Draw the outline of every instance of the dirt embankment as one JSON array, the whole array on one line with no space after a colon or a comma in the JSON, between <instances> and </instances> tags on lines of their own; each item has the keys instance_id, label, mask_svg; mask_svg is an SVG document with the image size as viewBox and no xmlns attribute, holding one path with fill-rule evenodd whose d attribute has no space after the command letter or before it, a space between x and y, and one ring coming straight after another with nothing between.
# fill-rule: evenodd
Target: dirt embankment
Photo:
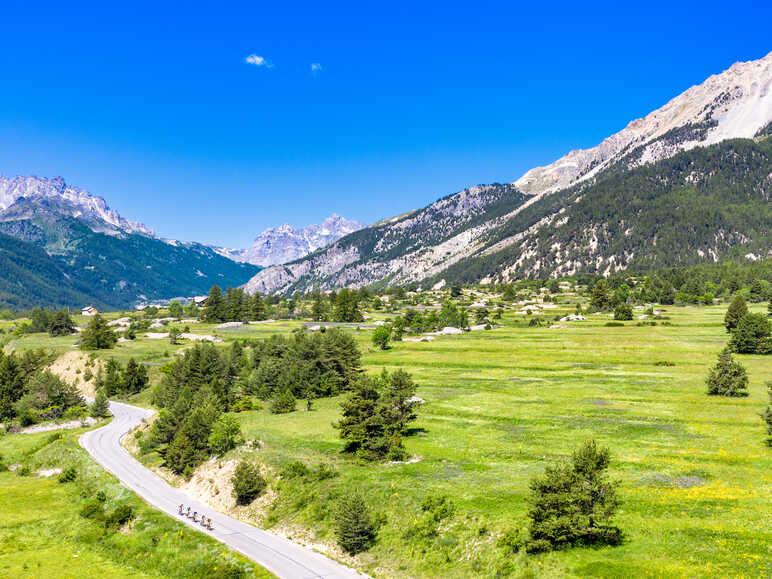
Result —
<instances>
[{"instance_id":1,"label":"dirt embankment","mask_svg":"<svg viewBox=\"0 0 772 579\"><path fill-rule=\"evenodd\" d=\"M94 397L95 393L96 376L104 363L97 358L92 358L86 353L79 351L69 351L64 354L54 361L50 367L50 371L66 382L75 385L83 396Z\"/></svg>"}]
</instances>

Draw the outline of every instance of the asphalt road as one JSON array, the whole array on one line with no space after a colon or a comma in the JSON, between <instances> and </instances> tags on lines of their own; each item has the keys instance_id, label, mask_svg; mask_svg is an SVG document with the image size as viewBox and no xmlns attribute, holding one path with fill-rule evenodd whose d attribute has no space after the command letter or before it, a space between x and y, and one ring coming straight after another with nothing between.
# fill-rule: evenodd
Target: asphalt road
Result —
<instances>
[{"instance_id":1,"label":"asphalt road","mask_svg":"<svg viewBox=\"0 0 772 579\"><path fill-rule=\"evenodd\" d=\"M107 426L82 434L80 444L109 472L118 478L120 482L154 507L200 531L208 534L257 563L277 576L290 579L321 578L357 578L362 579L363 575L308 548L236 520L190 498L135 460L120 443L122 438L145 418L151 415L152 411L121 403L111 402L109 407L115 417ZM178 515L178 507L181 503L212 518L213 531L206 530L186 517Z\"/></svg>"}]
</instances>

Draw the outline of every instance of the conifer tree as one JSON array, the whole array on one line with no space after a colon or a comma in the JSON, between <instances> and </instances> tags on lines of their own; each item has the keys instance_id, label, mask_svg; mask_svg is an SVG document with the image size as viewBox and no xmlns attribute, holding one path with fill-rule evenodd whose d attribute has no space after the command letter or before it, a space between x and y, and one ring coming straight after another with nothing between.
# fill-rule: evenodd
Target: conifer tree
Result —
<instances>
[{"instance_id":1,"label":"conifer tree","mask_svg":"<svg viewBox=\"0 0 772 579\"><path fill-rule=\"evenodd\" d=\"M223 321L224 317L224 302L221 289L218 285L213 285L209 292L205 307L202 316L203 321L210 323L215 323Z\"/></svg>"},{"instance_id":2,"label":"conifer tree","mask_svg":"<svg viewBox=\"0 0 772 579\"><path fill-rule=\"evenodd\" d=\"M256 291L254 295L252 296L250 304L250 313L251 319L259 321L266 319L266 305L264 300L260 293Z\"/></svg>"},{"instance_id":3,"label":"conifer tree","mask_svg":"<svg viewBox=\"0 0 772 579\"><path fill-rule=\"evenodd\" d=\"M735 328L743 316L748 313L748 310L746 302L742 295L739 294L734 297L729 306L725 315L724 324L728 332L732 332Z\"/></svg>"},{"instance_id":4,"label":"conifer tree","mask_svg":"<svg viewBox=\"0 0 772 579\"><path fill-rule=\"evenodd\" d=\"M139 392L145 388L148 384L148 377L147 368L143 365L137 363L134 358L130 358L123 372L122 389L125 394L134 394Z\"/></svg>"},{"instance_id":5,"label":"conifer tree","mask_svg":"<svg viewBox=\"0 0 772 579\"><path fill-rule=\"evenodd\" d=\"M86 350L108 349L113 347L117 341L117 337L102 316L97 313L92 317L87 326L83 331L81 337L81 349Z\"/></svg>"},{"instance_id":6,"label":"conifer tree","mask_svg":"<svg viewBox=\"0 0 772 579\"><path fill-rule=\"evenodd\" d=\"M706 381L708 388L708 394L734 397L747 396L748 377L745 368L733 359L729 348L725 348L718 356L718 363L712 368Z\"/></svg>"},{"instance_id":7,"label":"conifer tree","mask_svg":"<svg viewBox=\"0 0 772 579\"><path fill-rule=\"evenodd\" d=\"M336 536L339 546L346 552L353 555L368 550L376 540L376 526L365 501L361 494L356 491L342 495L335 514L336 528Z\"/></svg>"},{"instance_id":8,"label":"conifer tree","mask_svg":"<svg viewBox=\"0 0 772 579\"><path fill-rule=\"evenodd\" d=\"M732 333L730 343L730 347L734 352L748 354L767 354L772 353L772 325L765 315L760 313L746 313L738 322Z\"/></svg>"},{"instance_id":9,"label":"conifer tree","mask_svg":"<svg viewBox=\"0 0 772 579\"><path fill-rule=\"evenodd\" d=\"M610 460L610 454L607 448L598 448L593 439L582 444L573 454L571 462L547 467L544 473L533 479L530 484L529 535L525 543L526 550L530 552L546 551L581 544L603 543L618 544L623 536L620 529L610 524L620 502L617 495L617 483L608 481L606 475Z\"/></svg>"},{"instance_id":10,"label":"conifer tree","mask_svg":"<svg viewBox=\"0 0 772 579\"><path fill-rule=\"evenodd\" d=\"M94 401L90 408L90 415L95 418L106 418L110 416L109 403L103 389L99 389L96 393Z\"/></svg>"}]
</instances>

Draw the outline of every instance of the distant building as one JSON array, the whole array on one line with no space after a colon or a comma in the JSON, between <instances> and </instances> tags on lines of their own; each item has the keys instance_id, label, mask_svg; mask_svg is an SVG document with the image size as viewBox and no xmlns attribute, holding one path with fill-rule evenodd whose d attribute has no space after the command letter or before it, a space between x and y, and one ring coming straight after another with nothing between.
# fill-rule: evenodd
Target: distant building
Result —
<instances>
[{"instance_id":1,"label":"distant building","mask_svg":"<svg viewBox=\"0 0 772 579\"><path fill-rule=\"evenodd\" d=\"M83 308L82 307L81 314L84 316L91 316L95 315L100 312L93 306L90 305Z\"/></svg>"},{"instance_id":2,"label":"distant building","mask_svg":"<svg viewBox=\"0 0 772 579\"><path fill-rule=\"evenodd\" d=\"M195 296L192 301L198 307L205 307L208 299L208 296Z\"/></svg>"}]
</instances>

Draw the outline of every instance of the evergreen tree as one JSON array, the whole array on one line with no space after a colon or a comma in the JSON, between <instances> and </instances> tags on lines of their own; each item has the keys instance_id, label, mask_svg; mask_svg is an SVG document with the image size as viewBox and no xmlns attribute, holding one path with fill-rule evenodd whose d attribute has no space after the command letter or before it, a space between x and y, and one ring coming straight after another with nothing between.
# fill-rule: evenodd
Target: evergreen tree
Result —
<instances>
[{"instance_id":1,"label":"evergreen tree","mask_svg":"<svg viewBox=\"0 0 772 579\"><path fill-rule=\"evenodd\" d=\"M107 397L119 395L124 392L124 382L120 364L117 360L111 359L106 362L104 375L100 370L97 380L98 386L103 387Z\"/></svg>"},{"instance_id":2,"label":"evergreen tree","mask_svg":"<svg viewBox=\"0 0 772 579\"><path fill-rule=\"evenodd\" d=\"M202 316L201 315L203 321L209 323L216 323L224 321L225 306L221 288L217 285L213 285L209 292Z\"/></svg>"},{"instance_id":3,"label":"evergreen tree","mask_svg":"<svg viewBox=\"0 0 772 579\"><path fill-rule=\"evenodd\" d=\"M267 319L266 306L265 302L259 292L256 291L252 297L250 303L250 313L251 319L259 321Z\"/></svg>"},{"instance_id":4,"label":"evergreen tree","mask_svg":"<svg viewBox=\"0 0 772 579\"><path fill-rule=\"evenodd\" d=\"M314 321L328 321L329 317L328 312L328 304L323 293L317 290L313 295L311 316Z\"/></svg>"},{"instance_id":5,"label":"evergreen tree","mask_svg":"<svg viewBox=\"0 0 772 579\"><path fill-rule=\"evenodd\" d=\"M81 335L81 344L80 346L82 350L88 350L109 349L113 347L117 341L117 336L107 324L103 317L97 313L91 319Z\"/></svg>"},{"instance_id":6,"label":"evergreen tree","mask_svg":"<svg viewBox=\"0 0 772 579\"><path fill-rule=\"evenodd\" d=\"M93 403L90 408L90 415L95 418L106 418L111 416L108 399L103 389L99 389L96 393Z\"/></svg>"},{"instance_id":7,"label":"evergreen tree","mask_svg":"<svg viewBox=\"0 0 772 579\"><path fill-rule=\"evenodd\" d=\"M772 340L770 336L772 333L772 325L765 315L760 313L746 313L738 322L732 333L730 343L730 347L734 352L748 354L768 354L772 353Z\"/></svg>"},{"instance_id":8,"label":"evergreen tree","mask_svg":"<svg viewBox=\"0 0 772 579\"><path fill-rule=\"evenodd\" d=\"M747 305L745 299L739 294L734 297L729 306L725 315L725 319L724 324L728 332L732 332L735 328L743 316L748 313Z\"/></svg>"},{"instance_id":9,"label":"evergreen tree","mask_svg":"<svg viewBox=\"0 0 772 579\"><path fill-rule=\"evenodd\" d=\"M70 317L69 312L65 309L61 309L52 315L49 324L48 331L51 336L64 336L72 334L74 332L75 325Z\"/></svg>"},{"instance_id":10,"label":"evergreen tree","mask_svg":"<svg viewBox=\"0 0 772 579\"><path fill-rule=\"evenodd\" d=\"M339 431L340 436L345 442L345 451L356 455L367 460L376 460L384 458L388 452L389 444L385 437L385 431L383 418L380 414L381 408L379 404L380 395L375 379L365 375L360 378L353 387L351 394L341 403L342 413L341 419L335 426Z\"/></svg>"},{"instance_id":11,"label":"evergreen tree","mask_svg":"<svg viewBox=\"0 0 772 579\"><path fill-rule=\"evenodd\" d=\"M339 322L359 322L363 321L362 313L359 311L358 296L357 292L347 288L343 288L336 294L333 316L334 321Z\"/></svg>"},{"instance_id":12,"label":"evergreen tree","mask_svg":"<svg viewBox=\"0 0 772 579\"><path fill-rule=\"evenodd\" d=\"M148 386L148 377L147 368L143 365L137 363L134 358L130 358L123 372L122 389L124 393L129 395L138 393Z\"/></svg>"},{"instance_id":13,"label":"evergreen tree","mask_svg":"<svg viewBox=\"0 0 772 579\"><path fill-rule=\"evenodd\" d=\"M376 537L376 526L365 500L359 492L355 491L343 494L338 503L335 515L337 543L346 552L353 555L367 550L374 544Z\"/></svg>"},{"instance_id":14,"label":"evergreen tree","mask_svg":"<svg viewBox=\"0 0 772 579\"><path fill-rule=\"evenodd\" d=\"M294 412L296 409L296 399L290 388L277 391L273 396L270 405L270 412L276 414L280 414Z\"/></svg>"},{"instance_id":15,"label":"evergreen tree","mask_svg":"<svg viewBox=\"0 0 772 579\"><path fill-rule=\"evenodd\" d=\"M23 396L25 382L23 373L14 354L4 354L0 347L0 421L15 417L14 405Z\"/></svg>"},{"instance_id":16,"label":"evergreen tree","mask_svg":"<svg viewBox=\"0 0 772 579\"><path fill-rule=\"evenodd\" d=\"M603 311L611 308L611 300L608 282L604 279L599 279L593 286L590 297L590 306L596 310Z\"/></svg>"},{"instance_id":17,"label":"evergreen tree","mask_svg":"<svg viewBox=\"0 0 772 579\"><path fill-rule=\"evenodd\" d=\"M581 544L605 543L618 545L622 536L620 529L611 525L611 521L620 503L616 491L617 483L608 481L606 475L610 460L610 454L607 448L597 448L595 440L586 442L573 454L571 462L547 467L544 473L533 479L530 484L531 495L529 499L529 536L524 546L530 552L546 551Z\"/></svg>"},{"instance_id":18,"label":"evergreen tree","mask_svg":"<svg viewBox=\"0 0 772 579\"><path fill-rule=\"evenodd\" d=\"M733 359L729 348L725 348L719 355L717 364L712 368L706 381L708 388L708 394L735 397L748 395L747 391L748 379L746 369Z\"/></svg>"}]
</instances>

